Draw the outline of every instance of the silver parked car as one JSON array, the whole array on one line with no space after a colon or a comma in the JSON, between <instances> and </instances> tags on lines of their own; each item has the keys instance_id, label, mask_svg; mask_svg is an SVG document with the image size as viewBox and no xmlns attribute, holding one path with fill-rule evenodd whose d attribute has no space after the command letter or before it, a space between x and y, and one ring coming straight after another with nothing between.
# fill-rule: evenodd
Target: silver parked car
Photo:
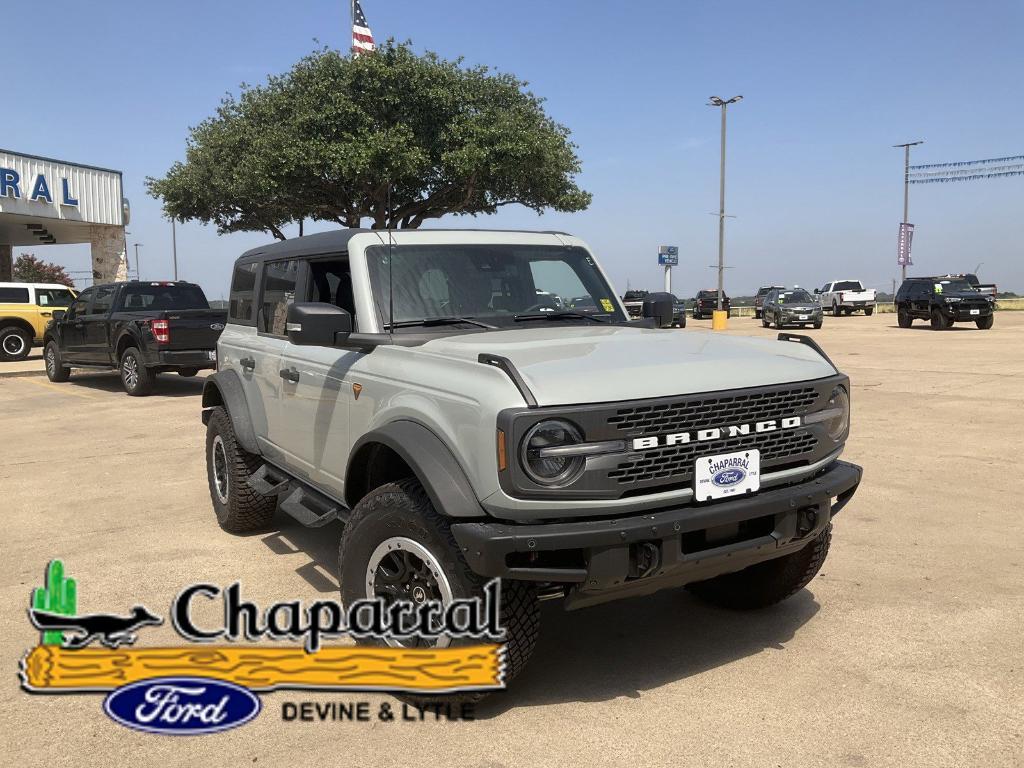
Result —
<instances>
[{"instance_id":1,"label":"silver parked car","mask_svg":"<svg viewBox=\"0 0 1024 768\"><path fill-rule=\"evenodd\" d=\"M768 327L773 324L778 329L794 325L805 327L810 325L817 329L821 329L823 322L823 311L821 306L810 293L801 288L785 289L774 288L768 293L764 300L761 317L763 327Z\"/></svg>"}]
</instances>

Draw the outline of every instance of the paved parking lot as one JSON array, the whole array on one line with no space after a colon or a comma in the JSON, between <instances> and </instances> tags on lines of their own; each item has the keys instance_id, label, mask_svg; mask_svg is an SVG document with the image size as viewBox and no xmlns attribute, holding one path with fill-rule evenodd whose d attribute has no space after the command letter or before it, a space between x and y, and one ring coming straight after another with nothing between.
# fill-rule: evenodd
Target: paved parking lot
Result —
<instances>
[{"instance_id":1,"label":"paved parking lot","mask_svg":"<svg viewBox=\"0 0 1024 768\"><path fill-rule=\"evenodd\" d=\"M80 611L118 611L139 600L161 609L188 581L240 582L259 603L333 593L338 526L308 531L282 518L279 530L241 538L222 533L213 519L206 489L198 380L161 375L156 395L141 400L124 396L114 373L77 373L69 384L51 385L44 377L0 378L0 485L9 535L0 566L0 607L4 621L0 658L8 670L0 715L0 750L5 765L266 765L307 764L375 766L652 765L1022 765L1024 695L1024 522L1021 501L1021 439L1024 429L1024 313L1000 312L992 331L896 329L894 316L828 318L815 336L853 382L853 430L846 457L866 468L858 497L836 518L832 554L810 589L775 609L748 615L706 608L681 591L566 614L546 603L541 643L532 664L511 690L482 704L473 723L291 723L280 718L283 701L380 700L379 696L276 693L264 697L264 713L250 725L216 736L170 738L136 733L116 725L101 712L99 696L29 696L17 688L16 661L38 638L25 617L31 588L41 583L45 562L59 555L78 581ZM775 335L747 318L730 321L730 334ZM177 642L166 625L147 632L146 644ZM709 321L691 321L687 334L709 327Z\"/></svg>"}]
</instances>

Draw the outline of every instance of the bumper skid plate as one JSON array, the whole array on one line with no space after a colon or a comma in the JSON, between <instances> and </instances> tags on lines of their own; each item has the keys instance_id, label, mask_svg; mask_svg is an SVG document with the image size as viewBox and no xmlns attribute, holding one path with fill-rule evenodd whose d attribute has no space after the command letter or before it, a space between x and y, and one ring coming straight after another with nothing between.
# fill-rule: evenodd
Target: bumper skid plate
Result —
<instances>
[{"instance_id":1,"label":"bumper skid plate","mask_svg":"<svg viewBox=\"0 0 1024 768\"><path fill-rule=\"evenodd\" d=\"M576 608L629 596L641 595L735 571L803 548L828 525L830 519L852 498L861 480L861 467L837 460L818 476L795 485L765 491L741 498L693 505L620 518L523 525L482 522L455 523L450 527L470 567L481 576L569 584L566 608Z\"/></svg>"}]
</instances>

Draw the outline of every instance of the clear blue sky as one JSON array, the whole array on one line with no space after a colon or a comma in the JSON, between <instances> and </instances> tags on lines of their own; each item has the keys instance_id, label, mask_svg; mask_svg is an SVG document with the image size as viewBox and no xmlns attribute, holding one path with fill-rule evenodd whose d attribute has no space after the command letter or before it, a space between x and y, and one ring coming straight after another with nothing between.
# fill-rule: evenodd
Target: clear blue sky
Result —
<instances>
[{"instance_id":1,"label":"clear blue sky","mask_svg":"<svg viewBox=\"0 0 1024 768\"><path fill-rule=\"evenodd\" d=\"M855 277L884 290L896 274L895 247L902 206L902 158L894 143L924 138L913 159L925 163L1024 154L1023 5L1017 0L982 2L651 2L427 0L362 0L376 38L411 39L416 47L515 73L545 98L551 116L570 127L584 163L583 186L595 195L591 209L571 216L511 210L477 220L451 219L442 225L563 229L584 237L600 255L618 288L659 286L658 244L678 244L682 260L673 282L681 296L713 283L718 195L718 111L704 105L709 95L745 95L730 112L728 202L727 291L739 295L771 281L816 286L833 277ZM161 174L183 154L187 129L211 113L224 93L284 70L317 44L348 47L348 0L290 2L71 2L5 3L1 147L123 170L133 210L130 243L141 242L143 278L170 275L170 229L143 188L144 176ZM913 252L919 273L972 269L981 261L981 277L1024 293L1024 176L986 181L911 186L911 219L917 226ZM250 232L219 237L214 230L191 223L179 227L178 249L182 276L202 283L213 298L224 294L232 258L270 236ZM88 268L87 248L36 248L37 255L80 269Z\"/></svg>"}]
</instances>

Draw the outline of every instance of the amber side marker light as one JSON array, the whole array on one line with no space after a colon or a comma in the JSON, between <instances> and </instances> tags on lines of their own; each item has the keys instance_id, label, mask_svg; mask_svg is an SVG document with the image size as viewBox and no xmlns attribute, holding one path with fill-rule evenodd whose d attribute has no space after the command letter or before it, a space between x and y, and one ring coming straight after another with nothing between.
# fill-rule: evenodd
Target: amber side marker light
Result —
<instances>
[{"instance_id":1,"label":"amber side marker light","mask_svg":"<svg viewBox=\"0 0 1024 768\"><path fill-rule=\"evenodd\" d=\"M497 429L497 451L498 467L499 471L505 471L507 468L507 454L505 434L502 429Z\"/></svg>"}]
</instances>

